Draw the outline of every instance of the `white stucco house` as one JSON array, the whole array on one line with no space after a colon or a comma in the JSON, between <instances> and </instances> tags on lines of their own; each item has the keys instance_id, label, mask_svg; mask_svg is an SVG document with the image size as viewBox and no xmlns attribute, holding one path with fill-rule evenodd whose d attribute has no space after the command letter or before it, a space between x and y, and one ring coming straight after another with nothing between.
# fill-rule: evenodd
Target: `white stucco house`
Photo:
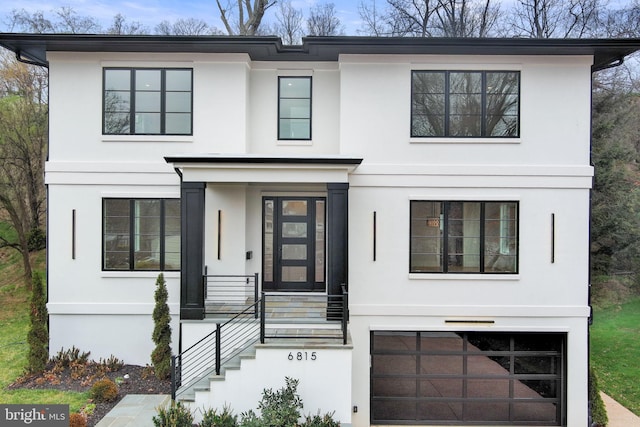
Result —
<instances>
[{"instance_id":1,"label":"white stucco house","mask_svg":"<svg viewBox=\"0 0 640 427\"><path fill-rule=\"evenodd\" d=\"M583 427L588 424L587 390L589 302L589 208L593 171L590 161L590 105L592 73L616 65L640 47L639 39L607 40L306 38L301 46L283 46L278 38L120 36L0 34L0 43L24 60L49 67L50 139L45 178L48 191L48 302L51 352L75 346L97 358L114 355L131 364L150 364L153 299L156 277L163 271L169 289L176 371L176 397L197 408L230 404L237 413L256 406L264 387L282 387L285 377L298 378L306 413L330 412L345 425L531 425Z\"/></svg>"}]
</instances>

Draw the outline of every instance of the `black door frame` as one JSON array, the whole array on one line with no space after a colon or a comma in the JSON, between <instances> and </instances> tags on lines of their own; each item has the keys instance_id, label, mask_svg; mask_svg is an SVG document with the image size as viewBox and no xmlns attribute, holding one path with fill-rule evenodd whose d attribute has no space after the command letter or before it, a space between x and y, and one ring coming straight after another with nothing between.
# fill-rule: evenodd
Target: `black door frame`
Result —
<instances>
[{"instance_id":1,"label":"black door frame","mask_svg":"<svg viewBox=\"0 0 640 427\"><path fill-rule=\"evenodd\" d=\"M327 234L327 198L323 196L310 196L297 195L293 196L262 196L262 266L263 290L271 292L323 292L327 290L327 246L326 242ZM322 201L324 223L323 236L322 240L323 244L322 281L316 281L316 261L317 201ZM287 200L296 200L307 201L307 213L303 216L289 216L285 218L282 212L282 203ZM265 238L267 225L266 218L266 203L269 200L273 201L272 236L272 258L271 263L267 263L267 255ZM303 241L306 246L306 259L293 259L283 260L282 255L282 246L289 244L301 244ZM288 266L294 267L298 266L305 267L307 280L303 282L289 281L285 283L282 279L281 269ZM307 231L306 237L284 237L281 232L284 222L291 223L305 223ZM265 269L270 264L272 269L271 274L266 274ZM272 281L266 281L266 277L271 277Z\"/></svg>"}]
</instances>

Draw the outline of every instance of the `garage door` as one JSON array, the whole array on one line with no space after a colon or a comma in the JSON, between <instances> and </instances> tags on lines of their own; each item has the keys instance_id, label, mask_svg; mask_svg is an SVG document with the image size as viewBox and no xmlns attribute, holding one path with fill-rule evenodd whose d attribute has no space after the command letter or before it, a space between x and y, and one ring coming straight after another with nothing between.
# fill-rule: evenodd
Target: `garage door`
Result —
<instances>
[{"instance_id":1,"label":"garage door","mask_svg":"<svg viewBox=\"0 0 640 427\"><path fill-rule=\"evenodd\" d=\"M429 424L562 425L564 421L565 359L566 333L510 333L373 331L371 337L371 424Z\"/></svg>"}]
</instances>

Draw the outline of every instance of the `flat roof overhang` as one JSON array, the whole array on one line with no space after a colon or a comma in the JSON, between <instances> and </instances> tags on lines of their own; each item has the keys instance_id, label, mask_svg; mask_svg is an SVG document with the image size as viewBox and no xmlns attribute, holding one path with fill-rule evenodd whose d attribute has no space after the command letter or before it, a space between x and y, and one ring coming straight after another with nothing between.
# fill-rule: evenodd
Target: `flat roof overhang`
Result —
<instances>
[{"instance_id":1,"label":"flat roof overhang","mask_svg":"<svg viewBox=\"0 0 640 427\"><path fill-rule=\"evenodd\" d=\"M363 158L357 158L338 156L299 157L295 156L266 156L243 154L234 155L212 154L190 155L180 156L166 156L165 160L172 165L180 175L183 182L243 183L277 183L296 184L349 183L349 174L361 164Z\"/></svg>"},{"instance_id":2,"label":"flat roof overhang","mask_svg":"<svg viewBox=\"0 0 640 427\"><path fill-rule=\"evenodd\" d=\"M187 53L246 53L253 61L338 61L341 54L419 55L431 54L464 55L589 55L594 57L592 72L620 64L626 56L640 50L640 38L618 39L539 39L517 38L443 38L367 37L346 36L338 37L305 37L301 45L291 46L283 45L279 37L197 36L116 35L78 34L39 34L1 33L0 45L16 53L19 57L43 66L47 65L47 52L116 52Z\"/></svg>"}]
</instances>

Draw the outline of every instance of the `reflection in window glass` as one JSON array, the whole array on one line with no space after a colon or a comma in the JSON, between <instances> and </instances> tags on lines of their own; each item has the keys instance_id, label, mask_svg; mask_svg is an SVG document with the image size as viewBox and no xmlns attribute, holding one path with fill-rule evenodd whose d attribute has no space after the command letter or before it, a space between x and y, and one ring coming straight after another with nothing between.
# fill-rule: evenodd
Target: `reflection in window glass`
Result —
<instances>
[{"instance_id":1,"label":"reflection in window glass","mask_svg":"<svg viewBox=\"0 0 640 427\"><path fill-rule=\"evenodd\" d=\"M283 140L307 140L311 139L311 77L279 77L278 125L278 139Z\"/></svg>"},{"instance_id":2,"label":"reflection in window glass","mask_svg":"<svg viewBox=\"0 0 640 427\"><path fill-rule=\"evenodd\" d=\"M103 270L180 270L180 201L176 199L103 199Z\"/></svg>"},{"instance_id":3,"label":"reflection in window glass","mask_svg":"<svg viewBox=\"0 0 640 427\"><path fill-rule=\"evenodd\" d=\"M104 68L103 129L103 134L143 134L190 135L192 131L192 69L134 69Z\"/></svg>"},{"instance_id":4,"label":"reflection in window glass","mask_svg":"<svg viewBox=\"0 0 640 427\"><path fill-rule=\"evenodd\" d=\"M511 424L524 422L533 425L563 425L565 400L563 391L566 358L565 351L566 334L559 333L443 332L374 331L371 335L371 400L372 424L490 424Z\"/></svg>"},{"instance_id":5,"label":"reflection in window glass","mask_svg":"<svg viewBox=\"0 0 640 427\"><path fill-rule=\"evenodd\" d=\"M512 71L414 71L412 75L411 130L411 137L518 137L520 133L519 126L520 73Z\"/></svg>"}]
</instances>

